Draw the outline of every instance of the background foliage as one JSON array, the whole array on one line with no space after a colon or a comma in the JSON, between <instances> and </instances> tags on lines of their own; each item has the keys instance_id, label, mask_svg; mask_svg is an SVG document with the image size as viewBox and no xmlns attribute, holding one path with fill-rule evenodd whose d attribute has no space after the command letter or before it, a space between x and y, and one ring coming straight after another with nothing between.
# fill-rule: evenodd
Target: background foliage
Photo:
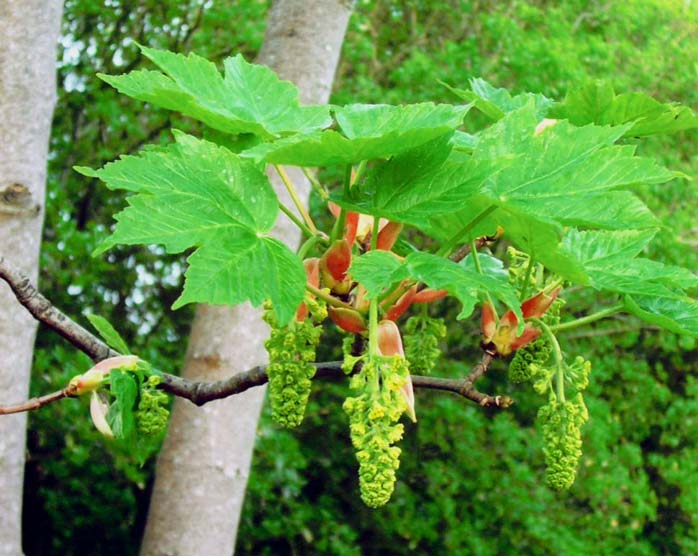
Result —
<instances>
[{"instance_id":1,"label":"background foliage","mask_svg":"<svg viewBox=\"0 0 698 556\"><path fill-rule=\"evenodd\" d=\"M315 390L304 426L293 434L275 427L264 415L237 548L240 554L297 554L348 555L455 554L492 555L515 551L529 555L694 554L698 552L698 449L696 445L698 374L694 341L646 328L633 319L620 318L568 334L564 345L592 360L594 366L587 401L592 420L584 429L584 454L576 484L568 494L556 494L545 487L542 451L533 423L537 400L526 388L506 385L504 364L495 367L483 388L513 395L518 405L506 412L484 410L447 395L417 392L418 425L408 425L396 494L387 507L377 511L366 508L357 497L355 463L340 406L345 384ZM117 73L145 65L131 41L172 50L191 50L215 60L239 51L251 60L261 44L267 1L110 0L67 0L59 72L60 98L55 115L41 286L61 308L100 314L117 323L133 350L168 372L180 367L191 312L168 310L181 284L182 260L153 249L119 248L100 258L89 257L122 201L119 195L69 170L74 163L96 166L154 140L170 141L166 130L176 116L121 96L93 76L96 72ZM454 99L437 79L464 88L469 77L481 76L496 85L561 98L569 86L591 78L609 78L617 92L644 91L663 101L675 100L697 108L698 8L689 2L664 0L525 2L383 0L358 2L346 41L332 101L337 102L405 102ZM152 463L141 469L126 455L111 450L93 429L79 400L69 400L31 414L25 507L26 554L137 554L152 476ZM655 243L659 259L698 270L694 217L698 201L690 183L676 181L640 192L647 203L672 224ZM40 331L32 391L39 394L61 386L89 363L45 330ZM640 153L661 158L670 168L697 175L696 132L642 142ZM440 376L464 374L476 356L465 348L479 332L476 324L450 329ZM601 300L572 293L580 313ZM175 126L186 130L197 124L178 119ZM445 304L444 313L458 310Z\"/></svg>"}]
</instances>

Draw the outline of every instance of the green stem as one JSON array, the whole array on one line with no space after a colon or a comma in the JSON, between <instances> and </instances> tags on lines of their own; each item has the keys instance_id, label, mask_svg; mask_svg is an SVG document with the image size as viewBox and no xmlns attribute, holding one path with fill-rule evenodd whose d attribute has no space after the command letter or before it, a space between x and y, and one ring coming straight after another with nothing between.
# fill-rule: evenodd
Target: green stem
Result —
<instances>
[{"instance_id":1,"label":"green stem","mask_svg":"<svg viewBox=\"0 0 698 556\"><path fill-rule=\"evenodd\" d=\"M329 198L329 193L325 187L309 172L307 168L301 166L301 170L306 178L321 198L326 202Z\"/></svg>"},{"instance_id":2,"label":"green stem","mask_svg":"<svg viewBox=\"0 0 698 556\"><path fill-rule=\"evenodd\" d=\"M287 207L279 202L279 208L299 229L303 231L305 235L311 237L318 236L317 232L318 231L314 232L308 227Z\"/></svg>"},{"instance_id":3,"label":"green stem","mask_svg":"<svg viewBox=\"0 0 698 556\"><path fill-rule=\"evenodd\" d=\"M447 256L452 250L461 240L462 237L470 231L495 210L499 207L495 205L491 205L478 214L477 216L450 238L436 253L439 256Z\"/></svg>"},{"instance_id":4,"label":"green stem","mask_svg":"<svg viewBox=\"0 0 698 556\"><path fill-rule=\"evenodd\" d=\"M545 323L539 319L533 319L537 326L539 326L548 339L553 349L553 353L557 370L555 375L556 385L556 391L558 402L563 403L565 402L564 378L564 366L561 349L553 330Z\"/></svg>"},{"instance_id":5,"label":"green stem","mask_svg":"<svg viewBox=\"0 0 698 556\"><path fill-rule=\"evenodd\" d=\"M308 283L306 283L306 290L314 295L319 298L324 300L327 304L336 307L341 308L354 309L350 304L345 303L329 294L328 292L315 287Z\"/></svg>"},{"instance_id":6,"label":"green stem","mask_svg":"<svg viewBox=\"0 0 698 556\"><path fill-rule=\"evenodd\" d=\"M285 186L293 202L308 228L311 230L312 234L317 233L317 229L309 214L300 199L291 181L282 166L278 165L274 165L274 167Z\"/></svg>"},{"instance_id":7,"label":"green stem","mask_svg":"<svg viewBox=\"0 0 698 556\"><path fill-rule=\"evenodd\" d=\"M367 160L362 160L357 167L357 170L353 180L352 181L352 185L359 183L362 178L367 166Z\"/></svg>"},{"instance_id":8,"label":"green stem","mask_svg":"<svg viewBox=\"0 0 698 556\"><path fill-rule=\"evenodd\" d=\"M478 274L482 275L483 273L481 265L479 260L479 256L477 248L477 243L474 239L470 241L471 247L471 253L473 260L474 265Z\"/></svg>"},{"instance_id":9,"label":"green stem","mask_svg":"<svg viewBox=\"0 0 698 556\"><path fill-rule=\"evenodd\" d=\"M583 325L588 324L615 314L623 310L625 306L621 303L612 306L578 319L552 326L551 329L556 332L572 329Z\"/></svg>"},{"instance_id":10,"label":"green stem","mask_svg":"<svg viewBox=\"0 0 698 556\"><path fill-rule=\"evenodd\" d=\"M304 259L313 247L318 243L322 241L321 235L313 235L305 241L298 250L297 254L299 258Z\"/></svg>"},{"instance_id":11,"label":"green stem","mask_svg":"<svg viewBox=\"0 0 698 556\"><path fill-rule=\"evenodd\" d=\"M375 298L370 301L369 310L369 354L371 358L373 358L379 355L377 332L378 320L378 300ZM371 235L371 250L375 252L377 245L377 238L379 230L380 218L375 218Z\"/></svg>"}]
</instances>

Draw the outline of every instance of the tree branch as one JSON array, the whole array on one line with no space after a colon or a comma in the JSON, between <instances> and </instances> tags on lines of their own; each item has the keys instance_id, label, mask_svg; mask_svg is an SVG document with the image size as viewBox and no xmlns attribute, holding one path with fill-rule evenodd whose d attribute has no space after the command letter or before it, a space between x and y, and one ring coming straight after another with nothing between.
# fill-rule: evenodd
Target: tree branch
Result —
<instances>
[{"instance_id":1,"label":"tree branch","mask_svg":"<svg viewBox=\"0 0 698 556\"><path fill-rule=\"evenodd\" d=\"M0 256L0 277L6 281L21 304L38 320L66 339L96 362L120 355L91 333L72 320L54 306L32 285L31 281L5 259ZM213 382L195 381L164 373L159 388L173 395L187 399L200 406L211 401L228 397L268 382L266 366L261 365L222 380ZM455 393L483 406L507 407L514 402L506 396L493 396L479 392L473 384L485 373L494 357L485 353L481 360L464 379L452 379L411 375L413 386L417 388L431 389ZM11 406L0 406L0 415L36 409L72 395L67 387L59 391L39 397ZM339 378L345 376L341 368L342 361L314 363L317 369L316 378Z\"/></svg>"},{"instance_id":2,"label":"tree branch","mask_svg":"<svg viewBox=\"0 0 698 556\"><path fill-rule=\"evenodd\" d=\"M265 366L258 366L226 379L214 382L194 381L165 373L160 388L169 393L189 400L193 403L200 406L211 401L228 397L242 392L250 388L265 384L268 380ZM415 375L411 375L413 387L446 391L460 395L482 406L509 407L514 401L505 396L493 396L479 392L474 385L475 381L485 373L493 358L490 354L485 354L480 362L475 366L467 377L463 379L452 379ZM339 378L345 376L341 368L342 361L316 363L316 378Z\"/></svg>"},{"instance_id":3,"label":"tree branch","mask_svg":"<svg viewBox=\"0 0 698 556\"><path fill-rule=\"evenodd\" d=\"M4 257L0 256L0 277L7 282L18 300L32 315L35 319L45 324L86 354L96 362L111 357L119 355L117 351L111 349L103 342L59 310L32 285L30 279L13 266Z\"/></svg>"},{"instance_id":4,"label":"tree branch","mask_svg":"<svg viewBox=\"0 0 698 556\"><path fill-rule=\"evenodd\" d=\"M68 387L63 389L43 396L32 398L31 399L16 405L10 406L0 406L0 415L11 414L23 412L37 409L54 402L67 397L71 397L68 392Z\"/></svg>"}]
</instances>

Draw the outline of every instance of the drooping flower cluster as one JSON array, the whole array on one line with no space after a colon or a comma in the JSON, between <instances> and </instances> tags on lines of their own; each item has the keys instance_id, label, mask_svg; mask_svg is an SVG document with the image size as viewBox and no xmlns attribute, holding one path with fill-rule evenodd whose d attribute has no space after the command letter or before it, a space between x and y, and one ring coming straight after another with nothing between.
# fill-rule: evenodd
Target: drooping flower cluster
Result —
<instances>
[{"instance_id":1,"label":"drooping flower cluster","mask_svg":"<svg viewBox=\"0 0 698 556\"><path fill-rule=\"evenodd\" d=\"M365 362L360 373L353 376L350 385L353 390L358 392L358 396L346 398L343 407L349 417L351 438L359 465L359 477L361 497L368 506L377 507L385 504L389 500L394 488L401 450L393 445L401 439L404 431L403 425L397 422L407 406L404 396L400 393L408 374L406 361L398 356L391 356Z\"/></svg>"},{"instance_id":2,"label":"drooping flower cluster","mask_svg":"<svg viewBox=\"0 0 698 556\"><path fill-rule=\"evenodd\" d=\"M285 326L279 327L274 315L271 306L267 306L263 319L271 326L271 335L265 344L270 360L267 369L272 417L280 425L290 428L298 426L302 421L311 389L311 381L317 369L312 365L316 358L316 348L319 343L323 328L317 324L327 317L326 305L309 295L298 312L297 318Z\"/></svg>"},{"instance_id":3,"label":"drooping flower cluster","mask_svg":"<svg viewBox=\"0 0 698 556\"><path fill-rule=\"evenodd\" d=\"M553 349L550 340L547 336L542 336L516 351L509 365L508 372L509 380L515 383L527 382L533 378L535 373L538 380L540 380L540 369L549 367L548 363L550 359ZM560 298L556 298L541 318L543 322L550 326L558 323L560 319L560 312L561 308L564 303ZM546 393L549 381L544 383L541 393Z\"/></svg>"},{"instance_id":4,"label":"drooping flower cluster","mask_svg":"<svg viewBox=\"0 0 698 556\"><path fill-rule=\"evenodd\" d=\"M415 374L430 374L442 352L439 347L440 342L445 338L447 330L443 319L420 315L409 317L404 326L404 335L405 355L410 365L411 372Z\"/></svg>"},{"instance_id":5,"label":"drooping flower cluster","mask_svg":"<svg viewBox=\"0 0 698 556\"><path fill-rule=\"evenodd\" d=\"M591 369L591 363L578 355L570 365L563 364L562 370L534 364L531 366L535 388L541 393L548 390L548 402L539 409L537 420L542 433L546 466L546 482L557 491L567 489L573 484L582 450L581 428L588 419L588 414L582 392L588 386ZM572 391L571 397L565 397L564 392L565 385ZM553 381L563 380L565 384L552 386Z\"/></svg>"},{"instance_id":6,"label":"drooping flower cluster","mask_svg":"<svg viewBox=\"0 0 698 556\"><path fill-rule=\"evenodd\" d=\"M408 363L405 358L399 331L394 322L385 320L378 325L378 354L368 354L358 358L347 354L344 360L350 362L346 370L351 371L358 359L361 363L361 371L351 377L350 386L358 395L346 399L343 406L350 419L350 432L359 467L360 490L362 498L368 506L377 507L386 504L392 494L399 464L400 448L393 445L402 438L404 427L398 421L405 412L415 421L414 398ZM349 343L345 343L345 349L349 348Z\"/></svg>"},{"instance_id":7,"label":"drooping flower cluster","mask_svg":"<svg viewBox=\"0 0 698 556\"><path fill-rule=\"evenodd\" d=\"M508 367L508 376L510 381L514 383L519 383L529 381L533 375L533 370L537 367L545 366L549 359L552 351L552 347L546 337L541 337L531 343L516 351Z\"/></svg>"},{"instance_id":8,"label":"drooping flower cluster","mask_svg":"<svg viewBox=\"0 0 698 556\"><path fill-rule=\"evenodd\" d=\"M164 433L169 419L169 398L164 392L156 388L161 381L160 377L156 375L151 375L141 387L139 400L135 415L137 430L141 435L154 437Z\"/></svg>"},{"instance_id":9,"label":"drooping flower cluster","mask_svg":"<svg viewBox=\"0 0 698 556\"><path fill-rule=\"evenodd\" d=\"M581 427L588 421L588 411L580 392L570 400L561 402L553 398L539 409L537 420L542 433L546 466L546 481L550 487L556 490L565 490L571 487L575 480L577 467L582 453Z\"/></svg>"}]
</instances>

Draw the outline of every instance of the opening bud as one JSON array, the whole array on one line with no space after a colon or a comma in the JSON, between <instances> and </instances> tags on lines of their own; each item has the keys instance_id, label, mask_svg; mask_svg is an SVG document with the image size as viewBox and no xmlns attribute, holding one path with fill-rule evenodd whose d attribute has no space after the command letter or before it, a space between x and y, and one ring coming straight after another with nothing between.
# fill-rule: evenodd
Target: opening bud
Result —
<instances>
[{"instance_id":1,"label":"opening bud","mask_svg":"<svg viewBox=\"0 0 698 556\"><path fill-rule=\"evenodd\" d=\"M403 228L403 223L389 222L380 230L377 239L377 250L381 250L390 251L398 238Z\"/></svg>"},{"instance_id":2,"label":"opening bud","mask_svg":"<svg viewBox=\"0 0 698 556\"><path fill-rule=\"evenodd\" d=\"M386 312L385 317L387 320L394 321L396 320L409 309L417 293L417 285L414 285L405 292Z\"/></svg>"},{"instance_id":3,"label":"opening bud","mask_svg":"<svg viewBox=\"0 0 698 556\"><path fill-rule=\"evenodd\" d=\"M340 307L334 307L330 306L328 309L328 313L331 320L342 329L348 332L357 334L359 333L363 333L367 330L365 321L362 315L357 311L352 309Z\"/></svg>"},{"instance_id":4,"label":"opening bud","mask_svg":"<svg viewBox=\"0 0 698 556\"><path fill-rule=\"evenodd\" d=\"M439 300L446 296L448 294L447 290L442 289L436 290L429 288L427 288L417 292L413 300L413 303L427 303Z\"/></svg>"},{"instance_id":5,"label":"opening bud","mask_svg":"<svg viewBox=\"0 0 698 556\"><path fill-rule=\"evenodd\" d=\"M86 372L71 379L68 386L68 390L71 396L79 396L97 390L112 370L118 368L134 368L139 360L138 356L132 355L123 355L106 359L98 363Z\"/></svg>"}]
</instances>

